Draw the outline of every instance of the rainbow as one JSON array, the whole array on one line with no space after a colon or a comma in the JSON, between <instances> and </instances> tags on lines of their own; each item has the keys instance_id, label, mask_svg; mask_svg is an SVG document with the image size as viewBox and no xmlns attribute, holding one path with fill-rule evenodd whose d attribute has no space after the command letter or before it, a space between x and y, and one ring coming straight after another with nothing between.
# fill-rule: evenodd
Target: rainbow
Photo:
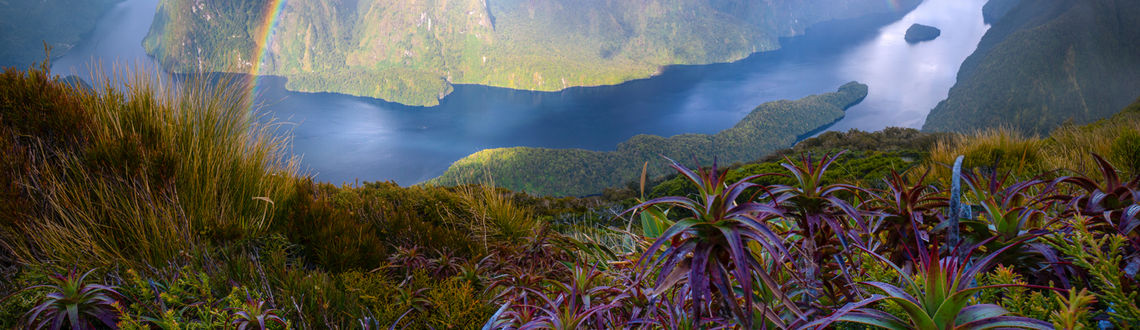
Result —
<instances>
[{"instance_id":1,"label":"rainbow","mask_svg":"<svg viewBox=\"0 0 1140 330\"><path fill-rule=\"evenodd\" d=\"M896 11L900 10L899 0L886 0L887 4L888 7L892 10Z\"/></svg>"},{"instance_id":2,"label":"rainbow","mask_svg":"<svg viewBox=\"0 0 1140 330\"><path fill-rule=\"evenodd\" d=\"M256 47L255 50L256 54L249 73L253 80L250 86L250 91L251 95L256 95L258 82L258 78L262 73L262 65L269 53L269 47L274 36L274 31L278 25L281 14L287 0L269 0L267 8L262 21L255 36Z\"/></svg>"}]
</instances>

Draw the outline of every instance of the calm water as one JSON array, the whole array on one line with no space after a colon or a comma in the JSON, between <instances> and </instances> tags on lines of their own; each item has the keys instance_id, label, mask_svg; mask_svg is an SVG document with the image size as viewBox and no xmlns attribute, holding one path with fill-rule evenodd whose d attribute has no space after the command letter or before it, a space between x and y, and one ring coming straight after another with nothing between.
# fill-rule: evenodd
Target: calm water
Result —
<instances>
[{"instance_id":1,"label":"calm water","mask_svg":"<svg viewBox=\"0 0 1140 330\"><path fill-rule=\"evenodd\" d=\"M554 93L520 91L480 86L461 85L437 107L410 107L374 99L337 95L285 92L283 78L265 77L259 98L273 116L295 123L293 151L303 157L303 164L322 181L339 182L392 180L406 186L441 174L453 161L485 148L521 146L610 150L631 136L644 133L666 136L684 133L713 133L732 126L756 106L764 102L832 91L845 82L855 80L871 85L866 101L848 111L845 118L830 128L836 130L858 129L875 130L890 126L921 127L928 111L945 98L961 63L974 49L987 28L982 21L981 8L986 0L928 0L907 15L819 28L804 37L787 40L783 50L756 55L731 64L669 67L662 75L615 86L576 88ZM157 0L127 0L104 17L90 38L54 62L53 72L87 77L89 63L100 63L108 70L117 62L156 68L140 45L149 27ZM914 22L940 27L944 33L936 40L909 46L902 38L906 29Z\"/></svg>"}]
</instances>

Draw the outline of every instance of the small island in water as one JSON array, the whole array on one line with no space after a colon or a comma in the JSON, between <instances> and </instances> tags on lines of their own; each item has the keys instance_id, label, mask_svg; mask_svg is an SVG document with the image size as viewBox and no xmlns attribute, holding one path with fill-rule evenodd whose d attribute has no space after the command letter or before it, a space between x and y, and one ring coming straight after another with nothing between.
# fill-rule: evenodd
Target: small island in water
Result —
<instances>
[{"instance_id":1,"label":"small island in water","mask_svg":"<svg viewBox=\"0 0 1140 330\"><path fill-rule=\"evenodd\" d=\"M912 44L920 42L933 40L940 36L941 32L938 28L920 24L914 24L906 31L905 38L907 42Z\"/></svg>"}]
</instances>

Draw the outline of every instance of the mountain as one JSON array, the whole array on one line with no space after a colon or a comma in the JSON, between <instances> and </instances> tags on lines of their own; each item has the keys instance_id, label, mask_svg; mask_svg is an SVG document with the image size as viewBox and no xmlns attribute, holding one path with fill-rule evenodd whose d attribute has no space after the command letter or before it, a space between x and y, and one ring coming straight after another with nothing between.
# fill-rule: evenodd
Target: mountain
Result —
<instances>
[{"instance_id":1,"label":"mountain","mask_svg":"<svg viewBox=\"0 0 1140 330\"><path fill-rule=\"evenodd\" d=\"M644 164L649 161L648 176L655 177L672 172L661 155L689 164L695 160L703 164L712 163L714 159L724 164L754 160L777 149L789 147L797 141L797 137L807 135L842 118L846 109L860 102L867 94L869 86L854 82L842 86L835 92L809 96L795 101L783 100L765 103L757 107L733 127L712 135L700 134L684 134L667 138L644 134L633 137L617 146L616 150L607 152L576 149L557 149L522 147L489 149L478 152L453 163L443 175L426 183L446 185L492 181L499 186L518 191L539 195L578 196L599 193L606 189L637 179Z\"/></svg>"},{"instance_id":2,"label":"mountain","mask_svg":"<svg viewBox=\"0 0 1140 330\"><path fill-rule=\"evenodd\" d=\"M1064 122L1086 123L1112 115L1140 95L1140 18L1140 0L1049 0L1027 1L993 0L986 7L986 18L994 23L975 51L961 66L956 85L950 90L948 98L930 112L923 129L929 131L969 131L985 127L1009 126L1027 133L1045 134Z\"/></svg>"},{"instance_id":3,"label":"mountain","mask_svg":"<svg viewBox=\"0 0 1140 330\"><path fill-rule=\"evenodd\" d=\"M277 22L263 59L260 73L288 77L287 89L310 92L333 92L380 98L410 105L434 105L452 90L452 84L475 84L529 90L555 91L569 87L613 84L654 75L665 65L729 62L755 53L779 48L779 38L801 34L812 25L828 21L885 14L896 15L913 8L921 0L831 0L809 1L787 0L654 0L632 1L600 0L296 0L286 1L273 21L268 14L277 0L217 1L187 0L162 0L144 46L169 70L180 72L198 70L249 72L258 61L264 22Z\"/></svg>"},{"instance_id":4,"label":"mountain","mask_svg":"<svg viewBox=\"0 0 1140 330\"><path fill-rule=\"evenodd\" d=\"M26 67L44 59L44 42L52 47L52 54L61 55L76 45L84 34L92 30L100 17L121 0L0 0L0 63L0 67L16 66Z\"/></svg>"}]
</instances>

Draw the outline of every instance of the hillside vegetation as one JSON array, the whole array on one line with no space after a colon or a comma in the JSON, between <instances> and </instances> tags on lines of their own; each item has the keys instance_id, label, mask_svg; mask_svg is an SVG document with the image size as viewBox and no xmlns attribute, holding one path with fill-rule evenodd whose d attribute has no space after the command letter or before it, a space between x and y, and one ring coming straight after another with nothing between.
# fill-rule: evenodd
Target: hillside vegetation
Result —
<instances>
[{"instance_id":1,"label":"hillside vegetation","mask_svg":"<svg viewBox=\"0 0 1140 330\"><path fill-rule=\"evenodd\" d=\"M52 53L58 55L64 54L78 43L83 35L93 30L98 19L121 0L0 0L0 46L0 67L27 67L43 58L43 47L45 43L52 48Z\"/></svg>"},{"instance_id":2,"label":"hillside vegetation","mask_svg":"<svg viewBox=\"0 0 1140 330\"><path fill-rule=\"evenodd\" d=\"M981 41L977 49L963 64L948 97L931 111L924 125L923 130L966 132L982 128L1005 126L1028 134L1045 134L1067 121L1086 123L1110 116L1140 95L1140 28L1140 2L1128 0L1045 0L1041 1L993 1L985 7L987 20L993 20L992 26Z\"/></svg>"},{"instance_id":3,"label":"hillside vegetation","mask_svg":"<svg viewBox=\"0 0 1140 330\"><path fill-rule=\"evenodd\" d=\"M840 329L883 324L899 329L1016 327L1038 329L1127 328L1140 322L1137 273L1140 190L1140 102L1111 118L1083 126L1069 125L1042 139L999 130L960 135L931 135L906 129L822 134L789 150L731 170L674 166L684 184L665 198L606 201L595 198L540 198L486 185L400 187L388 182L336 187L302 177L272 122L252 112L244 83L201 77L178 87L131 78L127 90L103 80L83 89L46 75L46 66L28 71L6 69L0 76L0 297L0 328L216 329L221 328L310 329L349 328L381 329L702 328ZM961 199L954 197L945 161L965 154ZM946 208L959 200L971 211L952 218ZM845 149L853 156L819 155Z\"/></svg>"},{"instance_id":4,"label":"hillside vegetation","mask_svg":"<svg viewBox=\"0 0 1140 330\"><path fill-rule=\"evenodd\" d=\"M726 62L741 59L753 53L779 48L778 38L797 35L816 23L877 15L902 15L882 0L769 1L729 0L663 0L641 1L572 0L459 0L453 1L297 0L286 1L260 73L289 77L287 89L311 92L333 92L378 98L411 105L434 105L452 90L452 84L474 84L530 90L555 91L569 87L615 84L656 74L664 65ZM145 49L171 71L249 71L257 60L260 29L266 18L268 0L228 2L188 0L162 0L145 44ZM895 1L906 10L917 5L918 0Z\"/></svg>"},{"instance_id":5,"label":"hillside vegetation","mask_svg":"<svg viewBox=\"0 0 1140 330\"><path fill-rule=\"evenodd\" d=\"M860 102L867 94L868 86L852 82L842 86L836 92L809 96L795 101L780 100L760 105L734 126L712 135L698 134L684 134L666 138L652 135L638 135L618 145L616 150L607 152L576 149L556 149L523 147L487 149L468 156L452 164L444 174L425 183L449 185L475 183L492 180L502 187L538 195L579 196L601 193L604 189L635 180L640 174L645 163L649 162L648 175L655 177L669 173L668 164L661 156L683 161L695 160L704 163L710 163L715 159L724 164L753 160L772 151L792 145L798 138L842 118L846 109Z\"/></svg>"}]
</instances>

